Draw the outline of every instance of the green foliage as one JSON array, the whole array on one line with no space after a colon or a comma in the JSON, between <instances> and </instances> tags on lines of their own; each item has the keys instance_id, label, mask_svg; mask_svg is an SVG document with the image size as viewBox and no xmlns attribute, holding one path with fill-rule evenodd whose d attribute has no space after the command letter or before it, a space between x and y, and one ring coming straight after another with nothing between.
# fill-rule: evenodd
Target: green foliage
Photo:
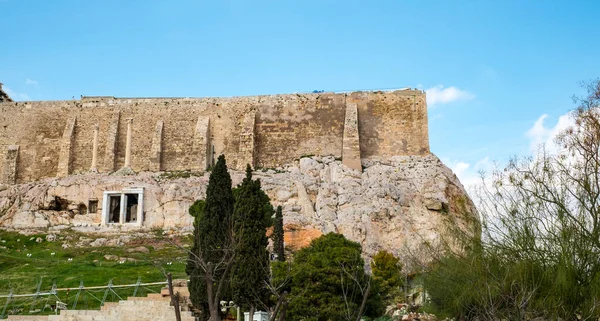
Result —
<instances>
[{"instance_id":1,"label":"green foliage","mask_svg":"<svg viewBox=\"0 0 600 321\"><path fill-rule=\"evenodd\" d=\"M231 178L227 170L225 158L222 154L218 159L210 176L207 188L207 196L205 201L198 201L193 204L189 211L191 215L195 217L194 224L194 240L185 272L190 276L190 299L193 305L205 311L207 306L206 281L206 275L198 263L199 256L207 263L211 262L215 266L222 262L224 257L230 254L229 249L231 245L231 229L234 201ZM215 273L216 279L221 275Z\"/></svg>"},{"instance_id":2,"label":"green foliage","mask_svg":"<svg viewBox=\"0 0 600 321\"><path fill-rule=\"evenodd\" d=\"M402 266L398 258L397 258L392 254L386 251L379 251L373 258L371 265L374 280L378 286L378 292L386 305L393 304L396 299L401 296L401 288L403 284L403 278L401 274Z\"/></svg>"},{"instance_id":3,"label":"green foliage","mask_svg":"<svg viewBox=\"0 0 600 321\"><path fill-rule=\"evenodd\" d=\"M190 277L190 296L193 305L203 311L207 311L209 299L213 302L223 299L232 300L243 306L264 307L268 304L269 296L266 286L269 276L269 255L266 249L268 242L266 235L266 228L272 225L273 208L267 194L262 191L260 181L252 179L252 169L248 166L246 176L240 185L233 189L231 187L231 179L227 171L224 157L221 155L213 168L209 180L206 200L198 200L190 207L189 212L194 218L194 244L190 254L186 271ZM212 282L215 292L220 279L227 288L211 299L207 297L207 282ZM211 264L216 270L211 278L202 265L207 266ZM233 264L230 273L226 274L228 264L233 259Z\"/></svg>"},{"instance_id":4,"label":"green foliage","mask_svg":"<svg viewBox=\"0 0 600 321\"><path fill-rule=\"evenodd\" d=\"M189 214L194 217L194 233L193 246L190 253L186 268L186 272L190 279L189 288L191 301L194 306L206 311L207 307L206 285L205 276L195 262L195 257L192 256L198 254L199 238L197 234L198 227L201 223L203 219L206 204L206 200L196 200L189 209ZM206 318L204 315L202 319Z\"/></svg>"},{"instance_id":5,"label":"green foliage","mask_svg":"<svg viewBox=\"0 0 600 321\"><path fill-rule=\"evenodd\" d=\"M440 259L430 271L424 275L425 285L431 301L426 310L440 316L449 316L470 319L494 319L523 320L536 318L549 319L574 319L575 315L597 318L598 314L595 302L600 296L600 265L597 261L597 253L593 246L586 245L587 239L567 225L563 225L558 221L554 221L554 233L544 235L535 230L535 225L520 213L514 211L497 217L505 234L499 239L489 239L482 244L472 239L472 249L461 255L449 255ZM484 226L488 226L483 232L490 233L489 220Z\"/></svg>"},{"instance_id":6,"label":"green foliage","mask_svg":"<svg viewBox=\"0 0 600 321\"><path fill-rule=\"evenodd\" d=\"M272 236L274 251L277 255L277 259L282 262L285 261L284 237L282 207L278 206L276 211L273 232Z\"/></svg>"},{"instance_id":7,"label":"green foliage","mask_svg":"<svg viewBox=\"0 0 600 321\"><path fill-rule=\"evenodd\" d=\"M362 295L370 278L364 273L364 261L361 256L361 247L359 243L350 241L340 234L330 233L312 241L309 247L299 250L295 255L289 271L286 267L286 263L282 262L274 265L273 273L276 283L290 277L290 294L291 298L287 316L289 320L335 320L356 319L350 314L358 312L363 296Z\"/></svg>"},{"instance_id":8,"label":"green foliage","mask_svg":"<svg viewBox=\"0 0 600 321\"><path fill-rule=\"evenodd\" d=\"M36 293L36 284L42 279L41 292L48 292L55 281L58 288L67 288L76 289L82 280L85 286L106 286L111 278L116 285L135 284L140 276L142 282L157 282L166 280L162 270L172 273L174 278L185 278L185 250L154 236L146 238L133 239L131 243L120 246L110 246L94 247L73 245L83 237L93 239L102 237L94 235L83 234L65 229L56 234L57 241L46 241L46 234L23 235L16 232L0 230L0 295L7 295L12 288L14 294ZM99 301L84 303L81 297L77 308L84 308L95 309L99 308ZM111 255L133 259L124 263L114 260L107 260L104 255ZM132 288L114 289L123 298L132 295ZM148 253L132 250L141 246L140 244L147 244ZM26 300L13 299L17 306L32 303L28 297L29 303L25 303ZM66 292L58 292L60 299L64 301ZM69 248L62 248L63 243L71 244ZM74 297L74 292L69 297L71 304ZM1 299L0 313L5 300ZM41 238L43 242L37 243L36 238ZM37 308L41 308L39 300ZM28 312L29 308L22 311Z\"/></svg>"},{"instance_id":9,"label":"green foliage","mask_svg":"<svg viewBox=\"0 0 600 321\"><path fill-rule=\"evenodd\" d=\"M457 316L469 319L477 318L496 319L523 319L535 317L543 317L550 307L546 306L543 302L546 298L537 297L542 293L551 288L553 274L552 270L545 270L538 262L505 257L488 249L480 248L462 257L458 256L448 256L442 259L432 271L424 276L425 286L430 297L431 303L435 310L453 316ZM555 296L558 294L546 293L545 295Z\"/></svg>"},{"instance_id":10,"label":"green foliage","mask_svg":"<svg viewBox=\"0 0 600 321\"><path fill-rule=\"evenodd\" d=\"M234 212L234 235L236 242L236 250L237 254L231 276L231 285L235 302L243 306L251 306L255 307L261 304L266 304L269 298L269 293L266 287L269 277L269 255L267 250L268 240L266 232L273 210L268 197L261 189L260 180L252 180L252 168L247 165L246 176L236 190L235 196L236 200Z\"/></svg>"},{"instance_id":11,"label":"green foliage","mask_svg":"<svg viewBox=\"0 0 600 321\"><path fill-rule=\"evenodd\" d=\"M600 102L600 80L588 85L589 96L578 101L581 105L573 113L575 125L560 133L555 141L564 149L554 154L542 148L535 158L525 158L512 160L504 170L492 172L491 184L483 184L478 194L482 223L483 239L469 238L459 241L464 244L472 243L463 253L440 258L434 268L425 275L425 285L429 293L433 308L463 319L492 319L525 320L537 318L547 320L599 319L600 292L600 206L600 111L597 107Z\"/></svg>"},{"instance_id":12,"label":"green foliage","mask_svg":"<svg viewBox=\"0 0 600 321\"><path fill-rule=\"evenodd\" d=\"M292 264L288 262L276 261L271 261L271 273L272 271L271 285L276 289L280 289L281 294L285 291L290 292L291 290L291 283L290 283L292 276Z\"/></svg>"},{"instance_id":13,"label":"green foliage","mask_svg":"<svg viewBox=\"0 0 600 321\"><path fill-rule=\"evenodd\" d=\"M196 200L188 210L189 214L195 218L195 224L197 224L197 222L202 220L202 217L205 210L206 202L205 200Z\"/></svg>"},{"instance_id":14,"label":"green foliage","mask_svg":"<svg viewBox=\"0 0 600 321\"><path fill-rule=\"evenodd\" d=\"M203 215L199 216L201 219L196 227L199 238L199 245L202 249L204 257L206 261L215 263L220 261L224 254L225 250L230 244L230 235L232 224L232 218L235 200L232 191L232 182L226 164L225 157L220 154L214 169L211 173L208 184L206 202Z\"/></svg>"}]
</instances>

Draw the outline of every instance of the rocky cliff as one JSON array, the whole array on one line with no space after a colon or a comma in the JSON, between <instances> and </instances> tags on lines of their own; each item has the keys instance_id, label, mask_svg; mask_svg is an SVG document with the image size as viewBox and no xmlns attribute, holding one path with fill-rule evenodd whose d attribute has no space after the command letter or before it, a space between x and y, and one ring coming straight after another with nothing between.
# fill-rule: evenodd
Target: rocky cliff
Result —
<instances>
[{"instance_id":1,"label":"rocky cliff","mask_svg":"<svg viewBox=\"0 0 600 321\"><path fill-rule=\"evenodd\" d=\"M11 102L13 101L9 96L2 88L3 83L0 83L0 103L5 102Z\"/></svg>"},{"instance_id":2,"label":"rocky cliff","mask_svg":"<svg viewBox=\"0 0 600 321\"><path fill-rule=\"evenodd\" d=\"M365 254L372 255L383 248L401 257L411 255L426 256L428 251L438 247L445 237L456 231L472 235L480 232L475 208L458 179L435 155L424 156L399 156L379 161L363 161L363 171L351 170L333 157L305 157L281 168L256 170L254 175L262 181L263 188L271 198L273 205L283 205L286 244L292 250L305 246L313 239L324 233L338 232L362 244ZM209 174L198 176L186 172L166 173L144 173L124 176L90 173L17 185L0 185L0 227L7 229L42 229L59 230L66 227L92 233L118 233L141 228L123 225L101 227L101 210L89 214L86 205L90 199L102 200L103 191L118 190L128 187L144 187L144 218L142 230L168 229L178 232L191 232L192 217L188 215L188 208L195 200L204 198ZM234 184L238 184L244 176L243 172L231 171Z\"/></svg>"}]
</instances>

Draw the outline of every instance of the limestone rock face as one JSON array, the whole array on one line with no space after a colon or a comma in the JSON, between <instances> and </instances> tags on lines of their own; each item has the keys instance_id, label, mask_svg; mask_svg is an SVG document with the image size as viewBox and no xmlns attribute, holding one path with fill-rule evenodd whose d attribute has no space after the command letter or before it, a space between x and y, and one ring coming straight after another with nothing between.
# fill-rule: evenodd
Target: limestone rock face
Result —
<instances>
[{"instance_id":1,"label":"limestone rock face","mask_svg":"<svg viewBox=\"0 0 600 321\"><path fill-rule=\"evenodd\" d=\"M351 169L332 157L307 157L281 168L257 170L253 175L261 180L263 189L270 196L274 206L283 205L286 245L295 250L309 244L311 240L329 232L338 232L355 241L360 242L366 255L372 255L383 248L401 257L408 255L427 256L427 252L438 247L453 230L472 235L479 233L479 223L475 208L458 179L435 155L423 156L398 156L379 161L363 160L363 172ZM142 173L126 176L92 173L45 180L26 184L0 186L0 227L18 229L55 229L69 226L82 231L109 233L134 229L149 230L159 228L185 232L192 231L192 218L188 213L188 208L195 200L204 198L209 175L176 178L160 173ZM143 227L127 226L100 226L103 191L119 190L129 187L144 187L144 216ZM97 213L87 213L87 206L90 199L99 200ZM230 171L234 184L239 184L245 175L240 171Z\"/></svg>"}]
</instances>

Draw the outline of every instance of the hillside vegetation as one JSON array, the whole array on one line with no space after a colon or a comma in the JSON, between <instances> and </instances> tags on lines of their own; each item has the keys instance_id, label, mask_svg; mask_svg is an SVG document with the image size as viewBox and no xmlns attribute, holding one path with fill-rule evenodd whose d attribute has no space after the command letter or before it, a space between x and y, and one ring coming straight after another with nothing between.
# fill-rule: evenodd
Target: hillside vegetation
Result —
<instances>
[{"instance_id":1,"label":"hillside vegetation","mask_svg":"<svg viewBox=\"0 0 600 321\"><path fill-rule=\"evenodd\" d=\"M85 235L69 230L63 230L58 234L38 234L24 235L14 232L0 231L0 295L8 294L12 288L14 294L35 293L38 282L42 281L41 290L50 290L55 281L57 288L77 288L82 280L85 286L107 285L112 278L112 284L135 284L140 277L142 282L157 282L166 280L163 272L171 272L175 278L185 278L185 261L187 257L183 248L162 239L161 233L157 233L156 237L136 238L121 246L80 246L77 241L82 237L94 239L94 236ZM177 239L183 244L190 244L189 239Z\"/></svg>"}]
</instances>

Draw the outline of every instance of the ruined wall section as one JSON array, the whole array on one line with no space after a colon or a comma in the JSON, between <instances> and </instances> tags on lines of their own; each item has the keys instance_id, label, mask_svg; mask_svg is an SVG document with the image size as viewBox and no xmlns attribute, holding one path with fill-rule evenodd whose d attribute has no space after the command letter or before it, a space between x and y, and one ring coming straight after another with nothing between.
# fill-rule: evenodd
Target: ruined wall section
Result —
<instances>
[{"instance_id":1,"label":"ruined wall section","mask_svg":"<svg viewBox=\"0 0 600 321\"><path fill-rule=\"evenodd\" d=\"M104 163L112 149L107 147L110 142L110 129L116 114L120 114L114 154L115 172L124 165L127 134L127 119L132 118L132 137L131 168L136 172L149 170L156 171L157 146L152 146L157 123L163 121L160 169L167 171L196 169L200 160L194 142L198 137L196 130L199 117L210 118L207 141L211 146L203 150L214 150L214 157L224 153L231 168L243 169L250 159L256 167L271 168L280 166L306 155L329 155L342 158L344 124L348 102L357 106L360 158L384 158L396 155L422 155L429 152L425 95L419 90L403 90L391 92L376 92L299 94L220 98L135 98L85 97L81 100L65 101L0 103L0 164L4 163L9 145L20 145L16 179L17 184L59 175L58 164L64 131L70 119L76 118L70 153L69 174L89 172L93 153L93 134L95 126L99 126L97 157L100 172L107 172ZM247 127L249 114L255 114L253 129ZM247 149L253 145L253 152Z\"/></svg>"},{"instance_id":2,"label":"ruined wall section","mask_svg":"<svg viewBox=\"0 0 600 321\"><path fill-rule=\"evenodd\" d=\"M0 147L3 151L3 161L6 156L8 145L20 145L19 152L16 177L16 183L31 181L44 177L54 177L57 173L60 150L60 144L69 114L73 113L72 109L73 105L60 102L44 102L36 103L35 109L32 103L25 103L12 102L0 104ZM6 170L2 165L2 174Z\"/></svg>"},{"instance_id":3,"label":"ruined wall section","mask_svg":"<svg viewBox=\"0 0 600 321\"><path fill-rule=\"evenodd\" d=\"M152 146L156 125L159 121L163 121L161 152L161 169L166 171L198 169L196 164L200 161L194 151L194 142L198 117L210 119L210 128L208 132L213 135L206 140L213 144L217 155L223 153L230 161L234 160L238 152L237 139L240 129L235 126L238 117L242 117L246 110L246 103L233 99L189 99L185 98L177 99L161 98L135 99L122 98L112 100L111 112L119 110L120 114L115 162L115 171L123 167L125 159L127 134L127 119L132 119L132 137L131 168L135 171L141 171L156 170L153 164L157 151ZM101 141L99 145L102 152L105 142ZM106 133L106 129L100 128L101 133ZM82 170L89 168L89 164L85 165ZM91 136L87 140L92 144Z\"/></svg>"},{"instance_id":4,"label":"ruined wall section","mask_svg":"<svg viewBox=\"0 0 600 321\"><path fill-rule=\"evenodd\" d=\"M162 142L164 121L160 120L156 124L155 129L153 133L152 144L149 160L149 171L157 172L161 171L162 161L162 150L163 146Z\"/></svg>"},{"instance_id":5,"label":"ruined wall section","mask_svg":"<svg viewBox=\"0 0 600 321\"><path fill-rule=\"evenodd\" d=\"M95 117L78 117L75 128L74 139L72 147L71 169L71 174L76 174L86 172L90 169L93 149L93 134L96 123L99 127L97 159L99 168L103 168L104 162L105 148L108 128L112 113L111 109L97 109L95 112Z\"/></svg>"},{"instance_id":6,"label":"ruined wall section","mask_svg":"<svg viewBox=\"0 0 600 321\"><path fill-rule=\"evenodd\" d=\"M362 158L385 158L397 155L424 155L430 152L429 146L427 112L425 94L419 90L403 90L394 92L356 93L348 94L348 101L357 102L359 118L360 150Z\"/></svg>"},{"instance_id":7,"label":"ruined wall section","mask_svg":"<svg viewBox=\"0 0 600 321\"><path fill-rule=\"evenodd\" d=\"M267 168L273 168L289 162L302 156L313 155L333 156L339 159L342 155L342 144L345 114L345 104L346 96L342 94L325 93L325 94L275 96L267 97L261 101L259 111L256 120L256 140L257 166Z\"/></svg>"}]
</instances>

